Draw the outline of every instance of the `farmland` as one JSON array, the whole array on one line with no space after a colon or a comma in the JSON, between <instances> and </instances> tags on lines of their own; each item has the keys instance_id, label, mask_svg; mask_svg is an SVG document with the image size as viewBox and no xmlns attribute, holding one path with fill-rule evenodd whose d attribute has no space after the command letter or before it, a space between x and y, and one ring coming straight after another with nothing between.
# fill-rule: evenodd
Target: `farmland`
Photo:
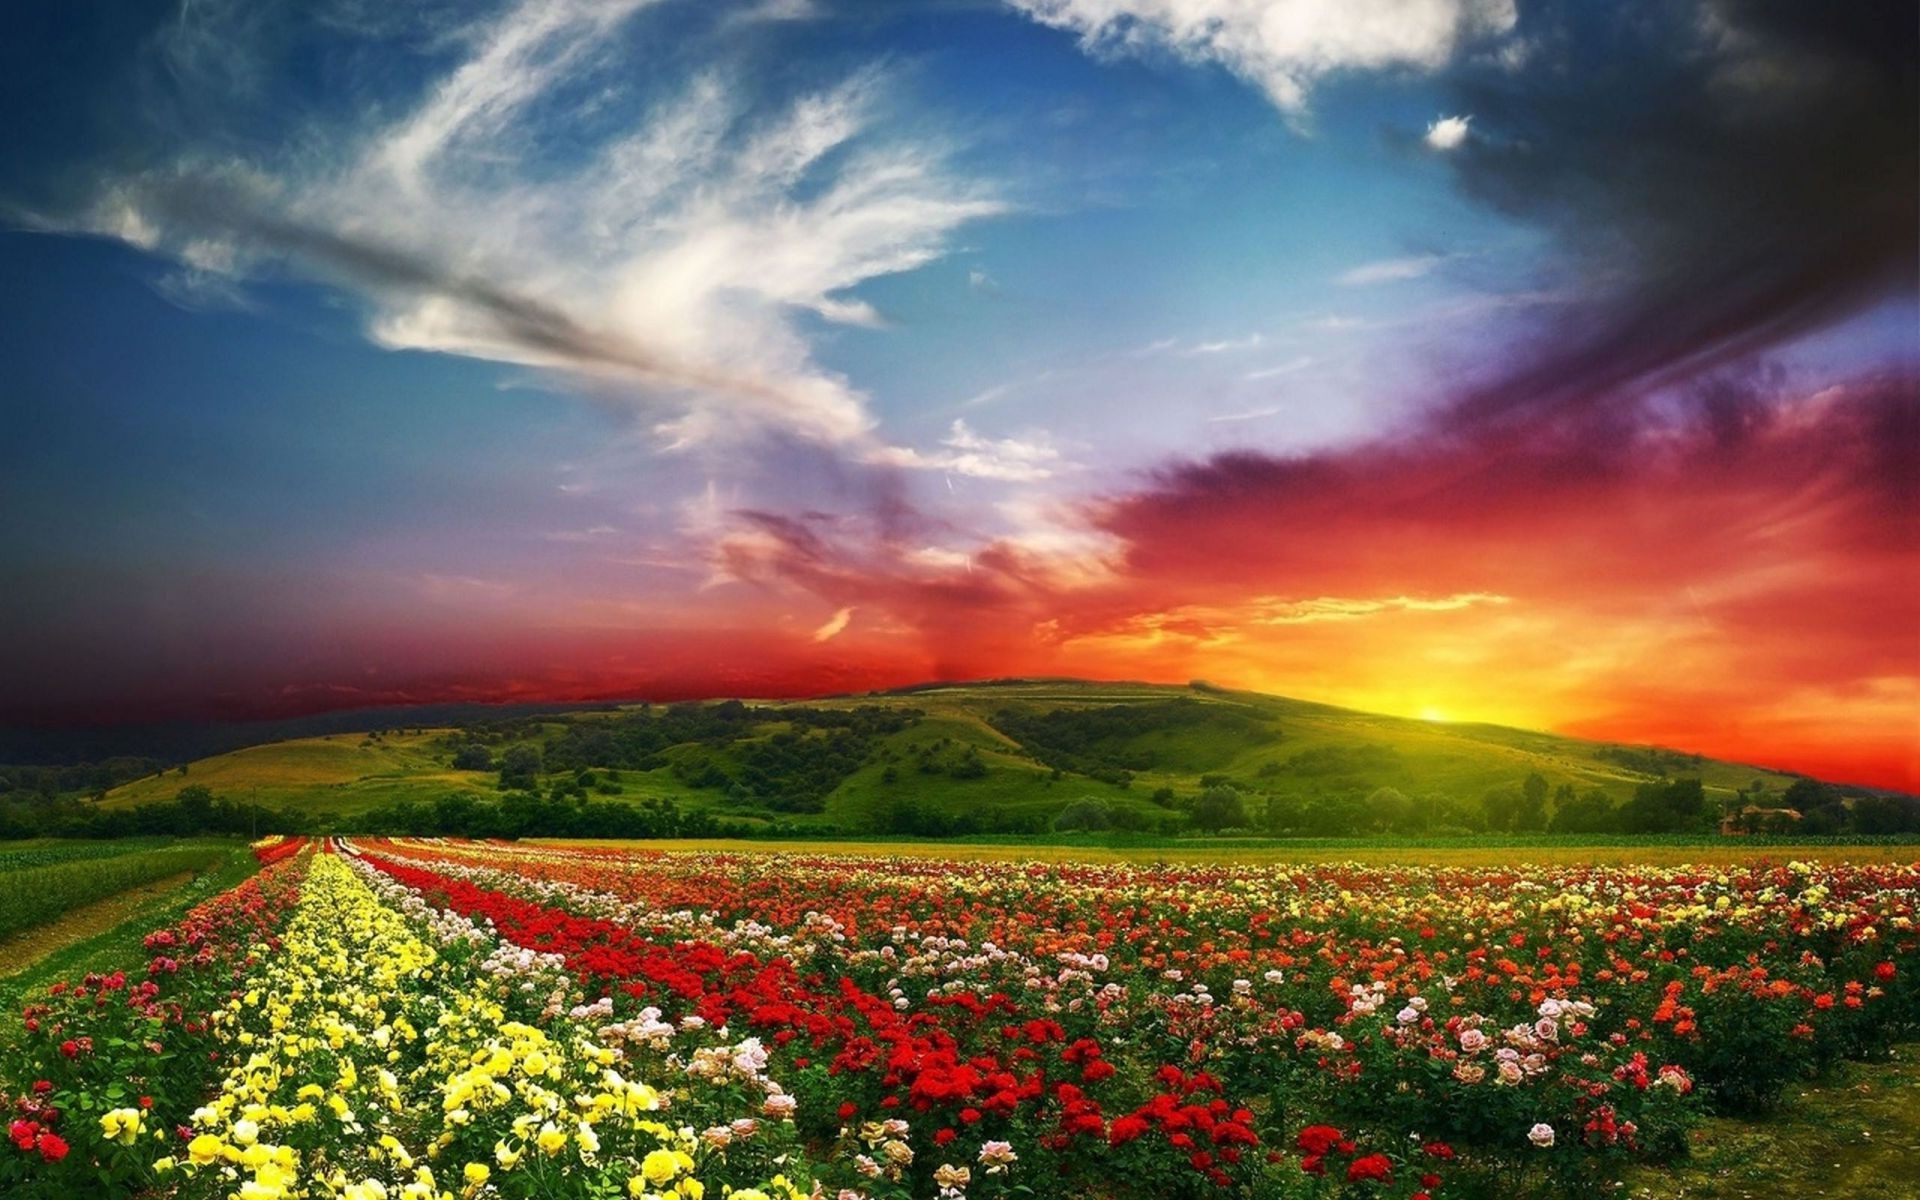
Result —
<instances>
[{"instance_id":1,"label":"farmland","mask_svg":"<svg viewBox=\"0 0 1920 1200\"><path fill-rule=\"evenodd\" d=\"M1682 862L1683 849L1576 864L1490 850L1438 862L1389 846L1366 863L1307 852L1260 861L1023 853L1025 848L765 847L263 839L260 871L150 935L123 968L29 997L23 1022L0 1035L18 1115L0 1177L13 1194L604 1196L1062 1197L1527 1197L1605 1195L1623 1179L1656 1195L1666 1179L1705 1181L1749 1129L1795 1135L1794 1106L1817 1103L1855 1123L1902 1111L1898 1089L1852 1118L1845 1088L1815 1102L1802 1094L1882 1060L1920 1020L1920 868L1911 855L1768 857L1750 851Z\"/></svg>"}]
</instances>

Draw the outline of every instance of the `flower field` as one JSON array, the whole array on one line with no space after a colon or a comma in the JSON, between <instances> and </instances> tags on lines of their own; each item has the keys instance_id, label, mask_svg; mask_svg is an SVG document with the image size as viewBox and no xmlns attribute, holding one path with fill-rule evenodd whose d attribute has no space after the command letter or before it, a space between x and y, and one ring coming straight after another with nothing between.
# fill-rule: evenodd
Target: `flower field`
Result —
<instances>
[{"instance_id":1,"label":"flower field","mask_svg":"<svg viewBox=\"0 0 1920 1200\"><path fill-rule=\"evenodd\" d=\"M1882 1053L1920 1020L1920 865L1824 865L1471 867L1073 864L816 854L693 853L431 841L269 842L256 876L147 938L148 960L36 996L6 1039L10 1146L0 1147L0 1193L23 1196L768 1198L1449 1197L1600 1194L1630 1163L1674 1157L1703 1114L1760 1112L1830 1062Z\"/></svg>"}]
</instances>

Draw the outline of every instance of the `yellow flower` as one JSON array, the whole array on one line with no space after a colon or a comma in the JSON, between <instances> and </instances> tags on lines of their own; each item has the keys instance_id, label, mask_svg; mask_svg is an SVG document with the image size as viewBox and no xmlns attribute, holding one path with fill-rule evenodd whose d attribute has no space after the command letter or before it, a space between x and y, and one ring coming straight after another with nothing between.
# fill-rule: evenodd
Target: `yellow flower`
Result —
<instances>
[{"instance_id":1,"label":"yellow flower","mask_svg":"<svg viewBox=\"0 0 1920 1200\"><path fill-rule=\"evenodd\" d=\"M188 1147L188 1156L191 1163L200 1166L208 1165L220 1158L225 1146L220 1138L211 1134L201 1134L190 1141Z\"/></svg>"},{"instance_id":2,"label":"yellow flower","mask_svg":"<svg viewBox=\"0 0 1920 1200\"><path fill-rule=\"evenodd\" d=\"M135 1108L117 1108L106 1113L99 1119L104 1137L130 1146L141 1131L143 1118L141 1111Z\"/></svg>"},{"instance_id":3,"label":"yellow flower","mask_svg":"<svg viewBox=\"0 0 1920 1200\"><path fill-rule=\"evenodd\" d=\"M492 1174L490 1168L483 1163L474 1162L466 1164L462 1175L468 1184L477 1187L486 1183Z\"/></svg>"},{"instance_id":4,"label":"yellow flower","mask_svg":"<svg viewBox=\"0 0 1920 1200\"><path fill-rule=\"evenodd\" d=\"M666 1149L656 1149L647 1154L641 1163L641 1174L648 1182L656 1187L663 1186L685 1171L691 1170L694 1164L692 1158L683 1152Z\"/></svg>"}]
</instances>

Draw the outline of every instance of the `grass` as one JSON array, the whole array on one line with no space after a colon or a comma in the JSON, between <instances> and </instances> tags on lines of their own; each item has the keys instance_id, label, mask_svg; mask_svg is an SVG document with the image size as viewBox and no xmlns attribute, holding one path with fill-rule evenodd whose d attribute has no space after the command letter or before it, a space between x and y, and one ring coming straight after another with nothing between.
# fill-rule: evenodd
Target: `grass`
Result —
<instances>
[{"instance_id":1,"label":"grass","mask_svg":"<svg viewBox=\"0 0 1920 1200\"><path fill-rule=\"evenodd\" d=\"M125 784L110 791L103 803L110 807L135 805L152 800L170 799L185 787L197 784L227 798L322 814L357 812L406 799L430 802L444 793L492 791L497 778L489 772L455 771L433 746L448 730L425 730L407 734L386 734L376 738L354 733L289 740L251 747L193 762L184 775L171 771Z\"/></svg>"},{"instance_id":2,"label":"grass","mask_svg":"<svg viewBox=\"0 0 1920 1200\"><path fill-rule=\"evenodd\" d=\"M232 843L221 841L199 841L129 852L102 859L82 859L0 873L0 939L33 929L92 902L172 876L205 870L224 858Z\"/></svg>"},{"instance_id":3,"label":"grass","mask_svg":"<svg viewBox=\"0 0 1920 1200\"><path fill-rule=\"evenodd\" d=\"M1898 1200L1920 1199L1920 1045L1899 1047L1890 1062L1842 1064L1831 1076L1801 1090L1783 1110L1762 1121L1710 1119L1693 1135L1690 1159L1670 1166L1637 1170L1622 1193L1633 1200L1772 1200L1779 1197L1871 1197Z\"/></svg>"},{"instance_id":4,"label":"grass","mask_svg":"<svg viewBox=\"0 0 1920 1200\"><path fill-rule=\"evenodd\" d=\"M1648 778L1604 744L1488 725L1438 723L1373 714L1263 695L1181 687L1065 681L1016 681L810 701L811 707L907 706L926 714L917 725L881 739L874 759L843 781L816 814L777 814L757 802L733 803L719 790L690 788L668 768L620 771L621 801L664 798L733 818L844 830L887 829L889 814L904 803L951 814L1050 815L1073 800L1093 795L1157 823L1171 817L1149 798L1163 786L1184 797L1199 793L1201 774L1222 774L1250 791L1300 797L1390 785L1419 803L1444 796L1471 805L1490 789L1512 786L1537 771L1551 787L1599 788L1622 800ZM287 740L198 760L187 769L131 782L111 791L102 803L117 807L170 798L190 784L202 784L221 796L342 818L405 799L428 803L446 794L493 794L498 778L491 772L455 771L441 743L448 729L375 736L348 734ZM992 727L991 717L1007 706L1032 711L1163 702L1180 697L1246 718L1180 726L1104 741L1100 751L1144 764L1128 788L1071 773L1058 780L1023 747ZM1704 759L1676 761L1675 772L1699 776L1716 799L1759 780L1777 795L1792 778L1759 768ZM920 772L914 752L945 739L945 756L974 751L988 769L983 779ZM1301 756L1347 757L1352 765L1325 770L1302 769ZM664 755L710 754L725 765L732 751L686 744ZM581 713L574 721L602 720L604 713Z\"/></svg>"}]
</instances>

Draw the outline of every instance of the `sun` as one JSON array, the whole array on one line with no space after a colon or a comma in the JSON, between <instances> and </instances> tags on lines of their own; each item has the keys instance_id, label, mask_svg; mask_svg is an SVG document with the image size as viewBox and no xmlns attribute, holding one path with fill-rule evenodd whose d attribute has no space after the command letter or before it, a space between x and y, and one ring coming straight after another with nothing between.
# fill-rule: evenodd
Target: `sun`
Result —
<instances>
[{"instance_id":1,"label":"sun","mask_svg":"<svg viewBox=\"0 0 1920 1200\"><path fill-rule=\"evenodd\" d=\"M1445 722L1449 719L1444 712L1436 707L1428 706L1421 710L1419 716L1421 720L1431 722Z\"/></svg>"}]
</instances>

